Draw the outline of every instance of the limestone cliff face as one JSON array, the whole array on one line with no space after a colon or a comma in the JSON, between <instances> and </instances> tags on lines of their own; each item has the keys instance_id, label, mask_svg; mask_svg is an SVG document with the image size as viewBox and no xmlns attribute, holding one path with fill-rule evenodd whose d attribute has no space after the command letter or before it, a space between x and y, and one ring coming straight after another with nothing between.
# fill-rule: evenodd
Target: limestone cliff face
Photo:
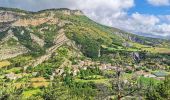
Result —
<instances>
[{"instance_id":1,"label":"limestone cliff face","mask_svg":"<svg viewBox=\"0 0 170 100\"><path fill-rule=\"evenodd\" d=\"M37 14L33 12L27 13L11 11L0 10L0 23L5 22L13 22L13 24L11 25L16 26L27 26L32 25L36 26L41 24L49 22L49 23L54 24L58 23L58 19L55 17L55 13L58 12L59 12L65 15L76 15L81 16L79 15L84 15L82 11L76 10L63 9L59 9L51 10L53 9L49 10L51 9L47 10L46 12L46 9L43 13L43 11L38 12Z\"/></svg>"},{"instance_id":2,"label":"limestone cliff face","mask_svg":"<svg viewBox=\"0 0 170 100\"><path fill-rule=\"evenodd\" d=\"M20 10L0 8L0 37L1 35L0 42L0 60L11 58L20 55L27 53L33 49L41 50L46 49L51 49L44 46L50 42L48 41L52 41L52 47L59 47L56 45L64 43L66 43L62 41L65 41L67 37L65 36L64 29L57 30L57 29L57 27L60 28L64 27L65 25L70 23L70 21L66 20L62 20L57 17L60 13L64 16L69 16L73 15L80 16L84 14L80 11L79 10L59 9L51 9L37 12L33 12L21 11ZM54 37L50 39L52 40L45 40L47 36ZM31 27L37 28L37 31L29 28ZM53 28L56 29L56 31L53 30ZM44 35L47 34L47 31L49 35ZM52 32L54 36L50 35L52 34ZM53 33L56 33L55 37L55 34ZM57 34L61 34L59 35L57 35ZM42 26L45 25L47 26Z\"/></svg>"},{"instance_id":3,"label":"limestone cliff face","mask_svg":"<svg viewBox=\"0 0 170 100\"><path fill-rule=\"evenodd\" d=\"M26 26L24 27L29 26L33 25L31 26L37 26L42 24L45 23L55 24L58 23L58 19L56 18L38 18L34 19L30 18L32 19L19 19L12 24L12 26Z\"/></svg>"},{"instance_id":4,"label":"limestone cliff face","mask_svg":"<svg viewBox=\"0 0 170 100\"><path fill-rule=\"evenodd\" d=\"M43 39L40 38L32 33L30 33L31 38L33 41L34 42L35 42L42 47L43 47L45 43Z\"/></svg>"},{"instance_id":5,"label":"limestone cliff face","mask_svg":"<svg viewBox=\"0 0 170 100\"><path fill-rule=\"evenodd\" d=\"M7 12L1 11L0 14L0 22L9 22L14 21L18 19L18 17L16 13L10 12L9 11Z\"/></svg>"},{"instance_id":6,"label":"limestone cliff face","mask_svg":"<svg viewBox=\"0 0 170 100\"><path fill-rule=\"evenodd\" d=\"M6 59L18 56L19 55L26 53L29 51L26 47L22 45L18 42L18 38L15 36L14 35L13 31L12 30L8 30L7 34L6 35L0 42L0 60ZM11 43L10 45L11 41L15 41L15 42L12 46Z\"/></svg>"},{"instance_id":7,"label":"limestone cliff face","mask_svg":"<svg viewBox=\"0 0 170 100\"><path fill-rule=\"evenodd\" d=\"M75 10L74 13L76 15L84 15L84 13L83 12L79 10Z\"/></svg>"},{"instance_id":8,"label":"limestone cliff face","mask_svg":"<svg viewBox=\"0 0 170 100\"><path fill-rule=\"evenodd\" d=\"M81 11L79 10L70 10L66 8L62 8L64 9L59 9L59 12L60 10L63 14L68 15L80 15L78 16L83 15L85 14Z\"/></svg>"}]
</instances>

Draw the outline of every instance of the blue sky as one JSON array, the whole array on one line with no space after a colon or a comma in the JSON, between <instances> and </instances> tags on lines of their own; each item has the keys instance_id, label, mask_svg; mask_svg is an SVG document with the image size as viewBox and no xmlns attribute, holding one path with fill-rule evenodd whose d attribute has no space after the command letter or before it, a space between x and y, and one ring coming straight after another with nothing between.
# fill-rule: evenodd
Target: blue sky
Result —
<instances>
[{"instance_id":1,"label":"blue sky","mask_svg":"<svg viewBox=\"0 0 170 100\"><path fill-rule=\"evenodd\" d=\"M130 9L129 8L129 12L128 10L129 14L131 14L135 12L138 12L142 14L147 14L162 15L166 15L170 14L170 6L154 6L148 3L147 0L136 0L135 2L135 6Z\"/></svg>"},{"instance_id":2,"label":"blue sky","mask_svg":"<svg viewBox=\"0 0 170 100\"><path fill-rule=\"evenodd\" d=\"M0 0L0 6L3 7L9 7L20 8L26 10L36 11L49 8L63 8L78 9L83 11L87 16L96 21L102 24L115 27L118 28L134 33L147 36L158 37L169 37L170 39L170 0Z\"/></svg>"}]
</instances>

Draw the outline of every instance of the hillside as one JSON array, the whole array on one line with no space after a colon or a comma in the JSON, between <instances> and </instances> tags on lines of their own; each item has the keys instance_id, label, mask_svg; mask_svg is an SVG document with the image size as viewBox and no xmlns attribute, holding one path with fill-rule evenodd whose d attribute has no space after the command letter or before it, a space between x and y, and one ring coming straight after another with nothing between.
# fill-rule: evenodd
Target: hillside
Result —
<instances>
[{"instance_id":1,"label":"hillside","mask_svg":"<svg viewBox=\"0 0 170 100\"><path fill-rule=\"evenodd\" d=\"M154 75L154 81L160 81L162 77L156 77L157 73L162 72L163 73L163 78L170 73L170 41L168 40L145 37L132 34L116 28L105 26L93 21L83 14L83 12L78 10L70 10L65 8L57 9L49 9L36 12L31 12L18 9L6 8L0 8L0 78L2 83L8 83L7 86L14 82L13 86L20 88L24 85L24 92L21 93L24 98L28 98L35 94L37 94L43 90L44 95L49 93L50 88L49 84L55 82L55 77L59 77L57 81L63 82L64 84L53 85L58 89L57 85L64 89L64 91L74 92L72 95L73 100L78 99L87 100L86 96L87 94L90 100L96 98L95 94L102 90L102 88L111 88L111 84L112 80L116 80L116 74L117 68L123 70L121 79L129 81L135 76L139 76L135 81L142 79L145 81ZM108 98L113 97L117 94L108 90L102 94ZM80 90L84 91L84 94L79 94ZM6 87L0 87L0 89L6 89ZM135 97L136 94L130 96ZM46 88L40 88L42 87L48 87ZM110 94L105 94L107 92Z\"/></svg>"},{"instance_id":2,"label":"hillside","mask_svg":"<svg viewBox=\"0 0 170 100\"><path fill-rule=\"evenodd\" d=\"M10 38L12 37L16 40L23 46L27 48L29 52L31 52L38 56L44 53L46 49L54 45L55 38L58 34L59 30L64 29L65 33L66 36L70 39L76 42L76 44L81 45L82 45L81 51L82 49L83 51L82 52L88 56L92 56L92 57L97 55L95 51L99 48L100 45L118 45L122 46L124 44L129 44L133 42L138 43L144 45L154 46L157 47L161 47L163 46L167 48L169 47L169 41L167 41L159 39L147 38L140 36L135 35L113 28L101 25L91 20L87 17L80 11L76 10L72 11L68 9L53 9L45 10L37 12L28 12L16 9L9 9L1 8L1 18L0 16L1 24L1 41L5 43L5 42L9 42ZM93 46L97 46L92 49L97 49L95 50L90 50L89 52L90 47L89 43ZM5 48L2 49L8 48L7 45ZM11 53L13 49L11 47ZM8 56L8 53L4 55ZM15 55L15 53L12 54ZM6 58L8 57L3 57Z\"/></svg>"}]
</instances>

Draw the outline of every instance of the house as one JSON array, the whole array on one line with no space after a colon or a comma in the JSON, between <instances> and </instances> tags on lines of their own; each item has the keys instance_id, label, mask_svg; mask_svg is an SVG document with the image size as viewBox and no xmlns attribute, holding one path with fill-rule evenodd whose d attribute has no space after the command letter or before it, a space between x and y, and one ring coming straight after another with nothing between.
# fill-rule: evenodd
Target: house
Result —
<instances>
[{"instance_id":1,"label":"house","mask_svg":"<svg viewBox=\"0 0 170 100\"><path fill-rule=\"evenodd\" d=\"M143 76L145 77L152 78L156 78L156 76L152 74L147 74Z\"/></svg>"}]
</instances>

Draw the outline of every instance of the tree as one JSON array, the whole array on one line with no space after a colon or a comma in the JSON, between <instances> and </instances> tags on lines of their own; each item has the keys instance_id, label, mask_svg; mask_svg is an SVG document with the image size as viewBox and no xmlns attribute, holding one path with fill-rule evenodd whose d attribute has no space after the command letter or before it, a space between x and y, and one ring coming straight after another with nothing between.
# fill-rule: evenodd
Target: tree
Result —
<instances>
[{"instance_id":1,"label":"tree","mask_svg":"<svg viewBox=\"0 0 170 100\"><path fill-rule=\"evenodd\" d=\"M6 84L6 81L5 83L2 79L0 82L0 100L14 100L19 99L20 100L22 97L22 95L21 95L23 91L23 89L21 86L18 90L13 84L13 82L12 82L8 84Z\"/></svg>"},{"instance_id":2,"label":"tree","mask_svg":"<svg viewBox=\"0 0 170 100\"><path fill-rule=\"evenodd\" d=\"M146 91L146 99L149 100L170 100L170 76L166 76L164 81L160 83L157 85L155 85L151 84Z\"/></svg>"},{"instance_id":3,"label":"tree","mask_svg":"<svg viewBox=\"0 0 170 100\"><path fill-rule=\"evenodd\" d=\"M146 99L149 100L161 100L161 98L157 92L156 93L156 88L153 81L150 81L150 84L148 85L146 91L145 89L146 94L144 95L146 95Z\"/></svg>"},{"instance_id":4,"label":"tree","mask_svg":"<svg viewBox=\"0 0 170 100\"><path fill-rule=\"evenodd\" d=\"M67 88L61 84L59 80L57 79L55 79L48 87L43 90L43 94L42 95L43 99L48 100L65 100L69 98L69 92Z\"/></svg>"},{"instance_id":5,"label":"tree","mask_svg":"<svg viewBox=\"0 0 170 100\"><path fill-rule=\"evenodd\" d=\"M115 78L113 79L112 86L113 90L117 91L116 92L112 93L116 95L118 100L120 100L125 97L127 96L134 95L138 92L136 91L140 91L141 87L141 86L140 82L137 81L137 77L135 76L131 78L129 78L129 79L125 81L122 77L122 74L125 72L124 67L125 63L123 62L121 57L120 56L118 52L116 55L116 59L118 60L115 65L117 66Z\"/></svg>"},{"instance_id":6,"label":"tree","mask_svg":"<svg viewBox=\"0 0 170 100\"><path fill-rule=\"evenodd\" d=\"M103 40L100 38L98 39L97 40L98 43L97 43L99 47L98 52L98 57L101 57L101 46L103 42L104 44L104 40Z\"/></svg>"}]
</instances>

